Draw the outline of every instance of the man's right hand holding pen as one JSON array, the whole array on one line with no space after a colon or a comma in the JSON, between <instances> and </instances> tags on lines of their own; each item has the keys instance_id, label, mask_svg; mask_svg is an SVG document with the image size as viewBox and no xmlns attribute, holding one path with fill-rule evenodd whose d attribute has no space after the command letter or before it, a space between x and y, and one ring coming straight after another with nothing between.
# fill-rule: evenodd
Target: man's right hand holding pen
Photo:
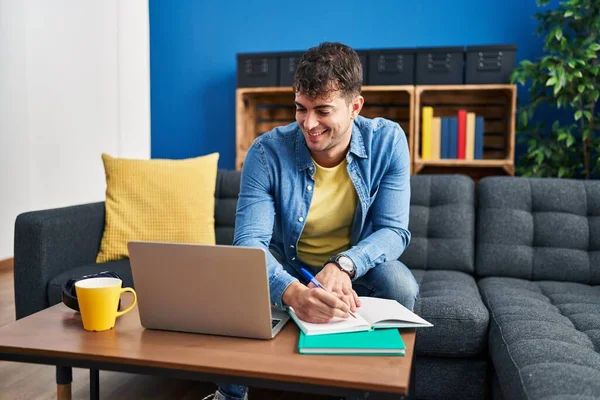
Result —
<instances>
[{"instance_id":1,"label":"man's right hand holding pen","mask_svg":"<svg viewBox=\"0 0 600 400\"><path fill-rule=\"evenodd\" d=\"M307 322L318 323L327 323L334 317L346 318L353 317L352 314L360 304L358 297L352 288L350 296L344 293L330 291L323 282L320 283L306 271L307 281L314 281L307 286L305 286L298 282L293 283L283 292L283 302L292 307L299 318ZM345 275L351 288L350 278L347 275L336 268L338 273Z\"/></svg>"}]
</instances>

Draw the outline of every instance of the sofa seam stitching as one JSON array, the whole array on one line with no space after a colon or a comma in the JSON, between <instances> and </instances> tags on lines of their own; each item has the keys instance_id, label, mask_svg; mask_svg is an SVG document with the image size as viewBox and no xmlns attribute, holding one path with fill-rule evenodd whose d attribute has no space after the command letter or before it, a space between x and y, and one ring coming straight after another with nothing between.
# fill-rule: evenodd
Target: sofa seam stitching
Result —
<instances>
[{"instance_id":1,"label":"sofa seam stitching","mask_svg":"<svg viewBox=\"0 0 600 400\"><path fill-rule=\"evenodd\" d=\"M533 206L534 199L532 181L528 180L529 191L531 200L530 208L529 212L532 217L533 232L532 239L532 243L531 247L533 252L531 259L531 266L528 280L532 282L534 274L533 268L534 270L535 248L536 239L535 241L536 234L536 230L535 223L533 215L533 211L534 205Z\"/></svg>"},{"instance_id":2,"label":"sofa seam stitching","mask_svg":"<svg viewBox=\"0 0 600 400\"><path fill-rule=\"evenodd\" d=\"M510 359L515 367L517 368L519 379L521 383L524 392L527 399L531 398L528 392L522 376L521 369L517 364L511 352L510 346L508 344L505 339L502 327L498 322L495 315L494 308L490 305L489 310L492 317L497 326L500 331L500 335L501 339L505 346ZM485 292L486 292L485 288L480 288ZM486 293L486 297L489 298Z\"/></svg>"}]
</instances>

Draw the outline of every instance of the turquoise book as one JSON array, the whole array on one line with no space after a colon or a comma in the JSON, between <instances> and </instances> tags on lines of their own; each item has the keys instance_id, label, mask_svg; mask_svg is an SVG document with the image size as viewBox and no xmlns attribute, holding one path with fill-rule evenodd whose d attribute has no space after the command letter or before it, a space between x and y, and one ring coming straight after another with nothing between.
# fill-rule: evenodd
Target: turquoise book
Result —
<instances>
[{"instance_id":1,"label":"turquoise book","mask_svg":"<svg viewBox=\"0 0 600 400\"><path fill-rule=\"evenodd\" d=\"M301 331L299 336L298 349L299 353L304 354L328 354L351 355L376 355L401 356L405 355L405 345L399 332L398 329L377 329L375 330L326 335L318 335L310 336L306 335Z\"/></svg>"}]
</instances>

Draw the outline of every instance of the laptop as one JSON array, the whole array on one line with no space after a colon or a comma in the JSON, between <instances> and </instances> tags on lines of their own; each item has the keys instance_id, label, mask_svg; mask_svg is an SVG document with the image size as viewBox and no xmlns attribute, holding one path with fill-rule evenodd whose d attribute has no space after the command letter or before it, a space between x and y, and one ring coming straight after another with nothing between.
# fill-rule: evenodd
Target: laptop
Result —
<instances>
[{"instance_id":1,"label":"laptop","mask_svg":"<svg viewBox=\"0 0 600 400\"><path fill-rule=\"evenodd\" d=\"M267 268L267 258L265 249L222 245L199 245L132 241L128 243L131 267L141 323L144 328L262 339L271 339L280 331L289 319L288 313L271 306Z\"/></svg>"}]
</instances>

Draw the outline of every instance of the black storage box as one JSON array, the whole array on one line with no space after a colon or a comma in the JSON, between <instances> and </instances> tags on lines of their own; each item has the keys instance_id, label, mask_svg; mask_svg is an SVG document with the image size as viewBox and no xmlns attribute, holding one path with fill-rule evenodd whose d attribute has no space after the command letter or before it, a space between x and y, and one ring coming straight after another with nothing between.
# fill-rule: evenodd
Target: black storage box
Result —
<instances>
[{"instance_id":1,"label":"black storage box","mask_svg":"<svg viewBox=\"0 0 600 400\"><path fill-rule=\"evenodd\" d=\"M433 85L456 84L463 84L464 80L464 47L436 47L434 48L422 48L416 49L416 59L415 80L417 85Z\"/></svg>"},{"instance_id":2,"label":"black storage box","mask_svg":"<svg viewBox=\"0 0 600 400\"><path fill-rule=\"evenodd\" d=\"M414 85L415 49L380 49L369 51L368 58L369 63L368 76L368 85Z\"/></svg>"},{"instance_id":3,"label":"black storage box","mask_svg":"<svg viewBox=\"0 0 600 400\"><path fill-rule=\"evenodd\" d=\"M296 70L299 62L304 52L291 52L287 53L280 53L279 70L279 86L292 87L294 79Z\"/></svg>"},{"instance_id":4,"label":"black storage box","mask_svg":"<svg viewBox=\"0 0 600 400\"><path fill-rule=\"evenodd\" d=\"M465 84L495 84L510 83L510 76L515 68L517 45L488 45L486 46L470 46L466 47Z\"/></svg>"},{"instance_id":5,"label":"black storage box","mask_svg":"<svg viewBox=\"0 0 600 400\"><path fill-rule=\"evenodd\" d=\"M278 81L279 58L277 53L241 53L237 55L237 87L268 87L277 86Z\"/></svg>"}]
</instances>

